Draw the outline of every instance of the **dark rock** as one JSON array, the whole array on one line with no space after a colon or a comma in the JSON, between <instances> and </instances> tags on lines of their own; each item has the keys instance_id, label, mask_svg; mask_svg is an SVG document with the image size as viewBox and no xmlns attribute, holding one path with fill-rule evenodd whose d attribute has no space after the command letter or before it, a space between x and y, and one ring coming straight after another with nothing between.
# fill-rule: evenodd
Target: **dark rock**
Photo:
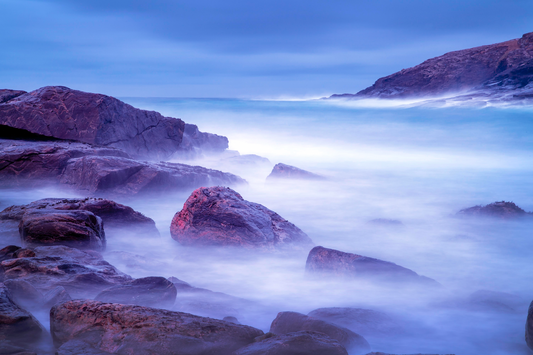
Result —
<instances>
[{"instance_id":1,"label":"dark rock","mask_svg":"<svg viewBox=\"0 0 533 355\"><path fill-rule=\"evenodd\" d=\"M311 250L308 256L306 264L306 272L310 274L326 276L333 276L350 278L365 277L378 281L397 282L410 282L421 283L431 285L439 285L436 281L420 275L411 270L390 262L363 256L317 246Z\"/></svg>"},{"instance_id":2,"label":"dark rock","mask_svg":"<svg viewBox=\"0 0 533 355\"><path fill-rule=\"evenodd\" d=\"M231 316L227 316L222 319L222 320L228 322L230 322L236 324L241 324L236 317Z\"/></svg>"},{"instance_id":3,"label":"dark rock","mask_svg":"<svg viewBox=\"0 0 533 355\"><path fill-rule=\"evenodd\" d=\"M113 353L106 352L98 349L92 346L88 343L84 341L78 340L70 340L65 343L58 348L56 355L81 355L79 354L88 355L110 355Z\"/></svg>"},{"instance_id":4,"label":"dark rock","mask_svg":"<svg viewBox=\"0 0 533 355\"><path fill-rule=\"evenodd\" d=\"M29 246L46 245L64 245L81 249L88 249L101 250L105 249L106 243L105 235L101 218L88 211L78 210L71 211L57 210L52 211L42 210L29 212L24 214L19 227L21 239Z\"/></svg>"},{"instance_id":5,"label":"dark rock","mask_svg":"<svg viewBox=\"0 0 533 355\"><path fill-rule=\"evenodd\" d=\"M121 353L173 355L187 354L218 355L226 355L253 342L254 338L263 334L260 330L250 327L184 313L131 305L112 304L89 300L74 300L54 306L50 312L51 333L55 343L58 347L70 340L82 340L98 350L115 353L119 348Z\"/></svg>"},{"instance_id":6,"label":"dark rock","mask_svg":"<svg viewBox=\"0 0 533 355\"><path fill-rule=\"evenodd\" d=\"M14 345L11 341L1 341L0 344L0 354L5 355L37 355L37 353L30 351L28 351L28 349L18 346Z\"/></svg>"},{"instance_id":7,"label":"dark rock","mask_svg":"<svg viewBox=\"0 0 533 355\"><path fill-rule=\"evenodd\" d=\"M457 214L457 216L463 217L489 217L507 219L528 216L530 215L522 209L512 202L501 201L492 203L485 206L476 206L460 210Z\"/></svg>"},{"instance_id":8,"label":"dark rock","mask_svg":"<svg viewBox=\"0 0 533 355\"><path fill-rule=\"evenodd\" d=\"M284 219L276 213L259 204L244 200L238 193L228 188L218 186L207 188L203 187L194 191L185 203L183 209L174 216L170 229L172 238L184 245L191 246L230 246L248 248L257 248L270 249L280 247L308 246L312 243L309 237L293 224Z\"/></svg>"},{"instance_id":9,"label":"dark rock","mask_svg":"<svg viewBox=\"0 0 533 355\"><path fill-rule=\"evenodd\" d=\"M22 308L26 309L31 310L38 308L42 305L43 295L28 282L24 280L20 279L13 279L11 280L5 280L4 283L5 287L7 288L10 299Z\"/></svg>"},{"instance_id":10,"label":"dark rock","mask_svg":"<svg viewBox=\"0 0 533 355\"><path fill-rule=\"evenodd\" d=\"M326 179L322 176L300 169L296 167L280 163L277 163L274 167L271 173L267 178L267 180L278 179L291 179L314 180L322 180Z\"/></svg>"},{"instance_id":11,"label":"dark rock","mask_svg":"<svg viewBox=\"0 0 533 355\"><path fill-rule=\"evenodd\" d=\"M393 354L386 353L380 352L372 352L367 354L368 355L395 355ZM440 355L438 354L411 354L414 355ZM443 355L455 355L453 354L440 354ZM406 354L405 354L403 355L408 355Z\"/></svg>"},{"instance_id":12,"label":"dark rock","mask_svg":"<svg viewBox=\"0 0 533 355\"><path fill-rule=\"evenodd\" d=\"M197 126L192 124L185 124L182 142L181 142L179 150L179 156L187 158L197 158L202 156L204 152L208 153L221 152L228 148L229 142L226 137L217 135L216 134L200 132Z\"/></svg>"},{"instance_id":13,"label":"dark rock","mask_svg":"<svg viewBox=\"0 0 533 355\"><path fill-rule=\"evenodd\" d=\"M27 93L26 91L17 90L1 89L0 90L0 104L3 103L4 103L21 95Z\"/></svg>"},{"instance_id":14,"label":"dark rock","mask_svg":"<svg viewBox=\"0 0 533 355\"><path fill-rule=\"evenodd\" d=\"M370 346L364 337L351 331L351 330L311 317L295 312L280 312L271 324L270 331L275 334L284 334L301 331L315 331L325 334L331 338L336 340L344 347L350 351L361 353L370 351Z\"/></svg>"},{"instance_id":15,"label":"dark rock","mask_svg":"<svg viewBox=\"0 0 533 355\"><path fill-rule=\"evenodd\" d=\"M103 260L99 253L89 250L84 251L64 246L34 247L35 257L28 257L5 260L1 262L0 266L4 272L4 280L25 280L42 293L45 294L60 286L64 287L67 292L74 298L85 297L93 297L104 289L131 281L131 277L120 272L107 262Z\"/></svg>"},{"instance_id":16,"label":"dark rock","mask_svg":"<svg viewBox=\"0 0 533 355\"><path fill-rule=\"evenodd\" d=\"M379 79L370 87L359 92L355 95L335 95L331 98L363 98L367 97L376 98L386 98L431 97L468 91L491 93L498 91L514 91L526 87L533 79L533 65L532 54L533 50L532 33L527 33L522 38L491 45L487 45L459 51L450 52L438 57L430 59L416 66Z\"/></svg>"},{"instance_id":17,"label":"dark rock","mask_svg":"<svg viewBox=\"0 0 533 355\"><path fill-rule=\"evenodd\" d=\"M381 336L385 335L390 336L403 333L403 328L397 321L388 315L378 311L358 308L338 307L332 307L328 308L321 308L311 311L308 316L335 324L349 329L366 337L371 336Z\"/></svg>"},{"instance_id":18,"label":"dark rock","mask_svg":"<svg viewBox=\"0 0 533 355\"><path fill-rule=\"evenodd\" d=\"M532 351L533 349L533 303L532 301L529 307L526 321L525 332L525 339L528 346Z\"/></svg>"},{"instance_id":19,"label":"dark rock","mask_svg":"<svg viewBox=\"0 0 533 355\"><path fill-rule=\"evenodd\" d=\"M72 299L66 290L63 286L57 286L46 293L43 297L43 302L44 308L49 309L53 306L59 303L63 303L64 302L69 301Z\"/></svg>"},{"instance_id":20,"label":"dark rock","mask_svg":"<svg viewBox=\"0 0 533 355\"><path fill-rule=\"evenodd\" d=\"M112 303L132 304L149 307L165 308L169 308L173 306L176 299L177 290L172 282L162 277L146 277L144 278L136 279L121 285L113 286L103 291L95 297L95 300Z\"/></svg>"},{"instance_id":21,"label":"dark rock","mask_svg":"<svg viewBox=\"0 0 533 355\"><path fill-rule=\"evenodd\" d=\"M299 331L270 337L247 346L238 350L234 355L348 355L346 349L337 341L321 333L312 331Z\"/></svg>"},{"instance_id":22,"label":"dark rock","mask_svg":"<svg viewBox=\"0 0 533 355\"><path fill-rule=\"evenodd\" d=\"M43 332L43 328L39 322L28 312L20 307L11 300L7 289L4 285L0 283L0 344L4 342L9 342L15 346L24 346L30 343L39 341L40 338Z\"/></svg>"}]
</instances>

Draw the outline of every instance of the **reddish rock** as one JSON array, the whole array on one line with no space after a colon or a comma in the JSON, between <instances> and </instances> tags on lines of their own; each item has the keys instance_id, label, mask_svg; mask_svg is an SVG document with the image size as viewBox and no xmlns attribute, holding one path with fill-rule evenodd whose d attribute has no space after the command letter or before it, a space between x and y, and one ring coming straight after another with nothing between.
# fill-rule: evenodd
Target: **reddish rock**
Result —
<instances>
[{"instance_id":1,"label":"reddish rock","mask_svg":"<svg viewBox=\"0 0 533 355\"><path fill-rule=\"evenodd\" d=\"M422 276L411 270L390 262L363 256L317 246L311 250L308 256L306 264L306 273L328 277L333 276L348 278L366 277L376 281L399 282L411 282L432 285L438 285L437 282L429 278Z\"/></svg>"},{"instance_id":2,"label":"reddish rock","mask_svg":"<svg viewBox=\"0 0 533 355\"><path fill-rule=\"evenodd\" d=\"M250 327L184 313L131 305L114 304L88 300L74 300L54 306L50 312L51 333L57 348L70 340L83 340L91 346L99 350L111 353L131 354L190 355L226 355L253 342L254 338L263 334L261 330Z\"/></svg>"},{"instance_id":3,"label":"reddish rock","mask_svg":"<svg viewBox=\"0 0 533 355\"><path fill-rule=\"evenodd\" d=\"M259 204L244 200L238 193L229 188L217 186L219 187L200 188L194 191L185 203L183 209L174 216L170 229L172 238L184 245L191 246L227 246L249 248L259 248L270 249L280 247L309 246L312 242L309 237L293 224L284 219L276 213Z\"/></svg>"},{"instance_id":4,"label":"reddish rock","mask_svg":"<svg viewBox=\"0 0 533 355\"><path fill-rule=\"evenodd\" d=\"M47 245L64 245L81 249L105 250L106 240L102 220L91 212L82 210L66 211L57 210L53 211L42 210L25 213L22 217L19 228L22 241L30 246Z\"/></svg>"},{"instance_id":5,"label":"reddish rock","mask_svg":"<svg viewBox=\"0 0 533 355\"><path fill-rule=\"evenodd\" d=\"M238 350L234 355L348 355L346 349L337 341L320 332L308 331L299 331L285 334L267 337L263 340L254 343Z\"/></svg>"},{"instance_id":6,"label":"reddish rock","mask_svg":"<svg viewBox=\"0 0 533 355\"><path fill-rule=\"evenodd\" d=\"M531 216L531 213L528 213L522 209L512 202L501 201L492 203L485 206L476 206L468 208L461 210L457 213L457 216L464 217L486 217L495 218L510 219L520 217Z\"/></svg>"},{"instance_id":7,"label":"reddish rock","mask_svg":"<svg viewBox=\"0 0 533 355\"><path fill-rule=\"evenodd\" d=\"M146 277L144 278L136 279L121 285L113 286L103 291L95 297L95 300L112 303L131 304L150 307L165 308L169 308L173 306L176 299L177 290L172 282L162 277Z\"/></svg>"},{"instance_id":8,"label":"reddish rock","mask_svg":"<svg viewBox=\"0 0 533 355\"><path fill-rule=\"evenodd\" d=\"M0 90L0 104L3 103L4 103L21 95L26 93L26 91L17 90L1 89Z\"/></svg>"},{"instance_id":9,"label":"reddish rock","mask_svg":"<svg viewBox=\"0 0 533 355\"><path fill-rule=\"evenodd\" d=\"M277 163L274 167L271 173L267 178L267 180L279 179L314 180L324 180L325 178L321 176L296 167L280 163Z\"/></svg>"},{"instance_id":10,"label":"reddish rock","mask_svg":"<svg viewBox=\"0 0 533 355\"><path fill-rule=\"evenodd\" d=\"M313 331L322 333L337 341L348 350L353 352L362 353L370 351L370 346L364 337L351 331L351 330L311 317L295 312L280 312L271 324L270 332L276 334L284 334L301 331Z\"/></svg>"}]
</instances>

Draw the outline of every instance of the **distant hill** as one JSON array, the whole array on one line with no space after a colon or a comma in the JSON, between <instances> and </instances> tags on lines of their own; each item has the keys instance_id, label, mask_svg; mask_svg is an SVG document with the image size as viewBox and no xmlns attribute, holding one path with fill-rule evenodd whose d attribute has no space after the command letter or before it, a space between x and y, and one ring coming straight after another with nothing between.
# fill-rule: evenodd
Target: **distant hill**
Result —
<instances>
[{"instance_id":1,"label":"distant hill","mask_svg":"<svg viewBox=\"0 0 533 355\"><path fill-rule=\"evenodd\" d=\"M500 43L451 52L435 58L429 59L418 65L379 79L371 86L355 94L334 95L329 98L346 98L350 99L361 98L399 99L410 98L431 98L454 95L463 99L484 97L489 99L510 100L533 99L533 32L525 34L520 38Z\"/></svg>"}]
</instances>

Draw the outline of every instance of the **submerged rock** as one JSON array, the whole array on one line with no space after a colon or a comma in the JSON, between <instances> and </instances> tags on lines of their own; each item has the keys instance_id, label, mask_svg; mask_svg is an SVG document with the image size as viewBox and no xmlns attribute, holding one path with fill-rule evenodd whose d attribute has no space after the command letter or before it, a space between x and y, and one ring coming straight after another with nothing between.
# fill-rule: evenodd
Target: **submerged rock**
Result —
<instances>
[{"instance_id":1,"label":"submerged rock","mask_svg":"<svg viewBox=\"0 0 533 355\"><path fill-rule=\"evenodd\" d=\"M59 347L71 340L81 340L98 350L114 353L120 348L120 353L172 355L226 355L253 342L256 337L262 335L262 331L254 328L214 319L201 317L190 314L138 306L107 303L89 300L74 300L54 306L50 312L51 333L55 344Z\"/></svg>"},{"instance_id":2,"label":"submerged rock","mask_svg":"<svg viewBox=\"0 0 533 355\"><path fill-rule=\"evenodd\" d=\"M55 210L53 211L42 210L25 213L22 217L19 228L22 241L29 246L48 245L65 245L71 247L82 249L104 250L106 245L106 240L102 220L91 212L80 210L69 211Z\"/></svg>"},{"instance_id":3,"label":"submerged rock","mask_svg":"<svg viewBox=\"0 0 533 355\"><path fill-rule=\"evenodd\" d=\"M460 210L457 214L457 216L462 217L488 217L495 218L510 219L520 217L531 216L531 214L518 207L515 203L511 202L499 201L501 202L496 202L483 206L476 206Z\"/></svg>"},{"instance_id":4,"label":"submerged rock","mask_svg":"<svg viewBox=\"0 0 533 355\"><path fill-rule=\"evenodd\" d=\"M280 163L277 163L274 167L271 173L267 178L267 180L278 179L290 179L313 180L326 180L323 176L318 175L296 167Z\"/></svg>"},{"instance_id":5,"label":"submerged rock","mask_svg":"<svg viewBox=\"0 0 533 355\"><path fill-rule=\"evenodd\" d=\"M295 312L280 312L271 324L270 332L274 334L284 334L301 331L313 331L322 333L339 342L344 347L351 352L358 353L362 353L370 351L370 346L364 337L351 331L351 330L311 317Z\"/></svg>"},{"instance_id":6,"label":"submerged rock","mask_svg":"<svg viewBox=\"0 0 533 355\"><path fill-rule=\"evenodd\" d=\"M172 238L184 245L191 246L214 246L221 247L230 246L234 247L270 249L274 248L287 247L310 246L312 242L308 236L297 227L274 212L259 204L244 200L238 193L228 187L218 187L200 188L194 191L185 203L183 209L174 216L170 228Z\"/></svg>"},{"instance_id":7,"label":"submerged rock","mask_svg":"<svg viewBox=\"0 0 533 355\"><path fill-rule=\"evenodd\" d=\"M320 332L308 331L297 331L268 337L238 350L234 355L348 355L346 349L337 341Z\"/></svg>"},{"instance_id":8,"label":"submerged rock","mask_svg":"<svg viewBox=\"0 0 533 355\"><path fill-rule=\"evenodd\" d=\"M416 272L393 263L381 260L317 246L311 250L308 256L306 264L306 271L308 274L319 275L328 277L333 276L348 278L352 278L363 277L378 281L397 282L411 282L432 285L439 285L436 281L426 277L418 275Z\"/></svg>"}]
</instances>

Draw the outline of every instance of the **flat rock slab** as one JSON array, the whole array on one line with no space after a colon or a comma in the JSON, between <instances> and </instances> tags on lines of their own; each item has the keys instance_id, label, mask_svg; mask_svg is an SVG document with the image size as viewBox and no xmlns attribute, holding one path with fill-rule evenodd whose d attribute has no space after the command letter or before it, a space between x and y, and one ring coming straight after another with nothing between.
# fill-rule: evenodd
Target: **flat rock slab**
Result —
<instances>
[{"instance_id":1,"label":"flat rock slab","mask_svg":"<svg viewBox=\"0 0 533 355\"><path fill-rule=\"evenodd\" d=\"M238 350L234 355L348 355L346 349L337 341L322 333L310 331L299 331L285 334L272 336L260 341L254 343Z\"/></svg>"},{"instance_id":2,"label":"flat rock slab","mask_svg":"<svg viewBox=\"0 0 533 355\"><path fill-rule=\"evenodd\" d=\"M201 317L184 313L131 305L125 305L86 300L74 300L53 307L50 312L51 320L51 332L54 342L58 347L71 340L81 340L102 351L119 354L124 354L199 355L226 355L253 342L255 338L262 335L262 331L254 328L214 319Z\"/></svg>"},{"instance_id":3,"label":"flat rock slab","mask_svg":"<svg viewBox=\"0 0 533 355\"><path fill-rule=\"evenodd\" d=\"M277 163L270 174L267 178L267 180L284 179L307 180L324 180L327 178L310 172L299 168L281 163Z\"/></svg>"},{"instance_id":4,"label":"flat rock slab","mask_svg":"<svg viewBox=\"0 0 533 355\"><path fill-rule=\"evenodd\" d=\"M306 264L306 272L311 275L325 276L328 277L335 276L343 278L355 278L362 277L371 279L376 281L397 282L409 282L418 283L436 286L440 284L429 278L422 276L411 270L393 263L381 260L363 256L317 246L311 250L308 256Z\"/></svg>"},{"instance_id":5,"label":"flat rock slab","mask_svg":"<svg viewBox=\"0 0 533 355\"><path fill-rule=\"evenodd\" d=\"M229 188L217 186L219 187L200 188L194 191L185 203L183 209L175 215L170 226L171 236L182 245L193 246L238 247L252 249L269 249L287 247L299 247L312 245L310 238L296 226L262 205L244 200L240 194Z\"/></svg>"},{"instance_id":6,"label":"flat rock slab","mask_svg":"<svg viewBox=\"0 0 533 355\"><path fill-rule=\"evenodd\" d=\"M284 334L301 331L312 331L322 333L337 341L345 348L351 352L363 353L371 350L370 346L364 337L345 328L311 317L295 312L280 312L271 324L270 332L276 334Z\"/></svg>"}]
</instances>

